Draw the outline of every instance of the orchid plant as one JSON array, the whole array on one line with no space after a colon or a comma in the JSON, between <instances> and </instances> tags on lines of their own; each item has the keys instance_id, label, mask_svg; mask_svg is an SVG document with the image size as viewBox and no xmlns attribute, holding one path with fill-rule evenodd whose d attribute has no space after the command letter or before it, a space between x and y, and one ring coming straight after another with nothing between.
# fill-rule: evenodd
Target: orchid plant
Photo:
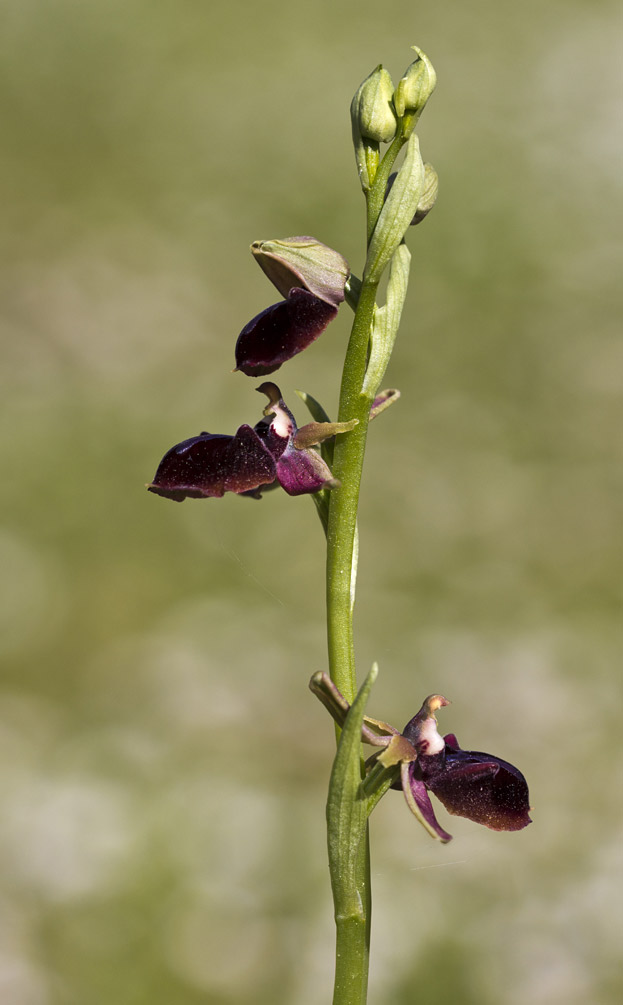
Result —
<instances>
[{"instance_id":1,"label":"orchid plant","mask_svg":"<svg viewBox=\"0 0 623 1005\"><path fill-rule=\"evenodd\" d=\"M257 389L269 400L254 425L243 424L231 435L201 432L169 449L160 462L149 491L172 500L221 497L227 492L259 499L268 490L281 486L289 495L311 494L325 532L329 673L317 672L309 685L337 722L338 745L330 781L327 808L329 860L337 933L334 1005L358 1005L366 1001L371 912L368 816L390 789L402 789L409 808L431 837L445 843L452 838L436 819L429 791L451 812L496 830L518 831L530 823L527 782L517 768L496 756L462 749L453 734L439 735L435 713L450 703L442 695L430 695L402 730L366 715L366 704L378 670L375 664L358 691L352 638L358 549L357 512L368 423L398 399L398 390L379 390L392 353L407 292L411 256L404 239L411 226L421 223L436 201L438 182L433 166L423 162L415 126L437 82L433 66L421 49L414 47L416 56L395 88L388 72L380 65L360 84L350 107L356 166L366 205L366 255L361 279L355 277L342 255L310 236L254 242L252 253L283 299L262 311L241 329L235 347L236 371L263 378L309 347L335 318L343 301L355 312L344 361L336 422L312 395L300 393L313 421L299 427L276 384L264 380ZM377 303L380 280L387 275L384 303ZM362 759L362 742L375 748L371 757ZM400 153L404 153L398 171L393 170Z\"/></svg>"}]
</instances>

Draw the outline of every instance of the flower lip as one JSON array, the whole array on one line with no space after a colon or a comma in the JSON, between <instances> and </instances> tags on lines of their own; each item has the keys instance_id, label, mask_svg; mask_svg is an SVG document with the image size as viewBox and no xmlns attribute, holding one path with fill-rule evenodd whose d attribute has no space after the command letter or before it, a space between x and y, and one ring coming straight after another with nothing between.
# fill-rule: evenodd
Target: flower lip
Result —
<instances>
[{"instance_id":1,"label":"flower lip","mask_svg":"<svg viewBox=\"0 0 623 1005\"><path fill-rule=\"evenodd\" d=\"M337 307L300 288L294 287L289 291L288 298L267 308L254 317L241 331L236 343L235 351L236 369L249 376L262 376L274 372L285 362L305 349L315 341L337 314Z\"/></svg>"},{"instance_id":2,"label":"flower lip","mask_svg":"<svg viewBox=\"0 0 623 1005\"><path fill-rule=\"evenodd\" d=\"M530 823L528 786L524 776L515 766L500 758L480 751L461 750L454 734L445 737L445 748L440 754L420 756L414 766L414 773L441 802L449 813L462 816L495 830L513 831L522 829Z\"/></svg>"},{"instance_id":3,"label":"flower lip","mask_svg":"<svg viewBox=\"0 0 623 1005\"><path fill-rule=\"evenodd\" d=\"M149 491L176 501L182 501L186 498L218 498L228 491L240 494L257 491L261 486L274 482L276 475L276 462L267 447L249 425L241 425L235 435L212 434L204 432L181 442L170 449L162 458L153 481L148 487Z\"/></svg>"}]
</instances>

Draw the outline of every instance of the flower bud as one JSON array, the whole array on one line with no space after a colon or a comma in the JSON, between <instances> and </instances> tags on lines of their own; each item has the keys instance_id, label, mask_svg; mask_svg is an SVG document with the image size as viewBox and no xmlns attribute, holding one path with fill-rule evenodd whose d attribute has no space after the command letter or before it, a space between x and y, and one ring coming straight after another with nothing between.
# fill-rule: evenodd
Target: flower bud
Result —
<instances>
[{"instance_id":1,"label":"flower bud","mask_svg":"<svg viewBox=\"0 0 623 1005\"><path fill-rule=\"evenodd\" d=\"M438 192L438 175L431 163L424 163L424 181L423 190L419 200L416 212L411 222L413 226L420 223L427 215L433 207L436 201Z\"/></svg>"},{"instance_id":2,"label":"flower bud","mask_svg":"<svg viewBox=\"0 0 623 1005\"><path fill-rule=\"evenodd\" d=\"M407 69L398 84L394 94L394 106L399 117L403 119L403 134L406 138L411 134L436 84L436 73L428 57L416 46L412 46L418 57Z\"/></svg>"},{"instance_id":3,"label":"flower bud","mask_svg":"<svg viewBox=\"0 0 623 1005\"><path fill-rule=\"evenodd\" d=\"M351 117L354 131L364 140L388 143L393 139L396 131L396 116L392 105L393 85L390 74L380 64L361 84L351 103Z\"/></svg>"},{"instance_id":4,"label":"flower bud","mask_svg":"<svg viewBox=\"0 0 623 1005\"><path fill-rule=\"evenodd\" d=\"M266 275L284 297L288 297L291 288L305 289L314 296L336 307L344 300L344 289L350 273L349 265L342 255L311 236L299 236L282 239L254 242L250 248L256 260Z\"/></svg>"},{"instance_id":5,"label":"flower bud","mask_svg":"<svg viewBox=\"0 0 623 1005\"><path fill-rule=\"evenodd\" d=\"M368 192L374 180L379 162L379 142L391 142L395 135L397 124L395 113L392 104L393 85L389 73L380 65L362 83L352 100L351 110L352 135L359 178L363 191Z\"/></svg>"}]
</instances>

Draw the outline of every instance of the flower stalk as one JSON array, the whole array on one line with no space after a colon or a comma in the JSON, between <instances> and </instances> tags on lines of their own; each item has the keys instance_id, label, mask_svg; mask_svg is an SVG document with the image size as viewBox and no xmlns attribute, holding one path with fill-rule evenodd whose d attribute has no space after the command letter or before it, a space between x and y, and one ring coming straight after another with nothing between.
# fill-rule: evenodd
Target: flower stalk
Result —
<instances>
[{"instance_id":1,"label":"flower stalk","mask_svg":"<svg viewBox=\"0 0 623 1005\"><path fill-rule=\"evenodd\" d=\"M385 227L380 228L388 180L397 157L406 141L399 120L396 134L371 179L368 166L367 187L362 184L366 197L366 237L367 257L342 373L338 420L358 419L356 428L335 442L333 472L341 486L330 495L327 529L326 587L329 669L332 681L350 703L354 700L357 690L353 629L357 550L357 518L361 481L371 406L389 358L390 346L377 380L366 380L375 315L379 310L376 301L381 275L397 250L414 214L423 186L424 172L415 135L411 147L411 161L403 163L402 200L399 192L394 196L392 216L387 213ZM363 821L361 831L339 842L332 833L333 815L328 812L329 856L336 926L336 969L333 1005L360 1005L366 1001L371 921L370 856L365 794L359 784L355 798ZM351 771L357 770L360 783L364 776L359 737L351 749ZM353 854L352 840L357 840L357 855ZM356 158L360 167L360 159L356 145ZM406 279L401 299L406 295ZM396 330L391 333L392 347Z\"/></svg>"},{"instance_id":2,"label":"flower stalk","mask_svg":"<svg viewBox=\"0 0 623 1005\"><path fill-rule=\"evenodd\" d=\"M402 788L407 805L431 837L444 843L452 839L437 821L429 792L449 811L495 830L521 830L530 823L527 781L516 767L496 756L461 748L454 734L439 735L435 712L450 703L441 694L430 695L402 731L366 714L366 703L378 671L376 663L358 690L353 631L358 549L357 513L369 422L400 397L396 388L378 392L395 344L407 291L411 256L404 239L409 227L422 221L435 203L438 177L431 165L423 165L415 127L437 80L429 59L415 46L416 56L395 90L389 73L380 65L363 81L350 106L356 166L366 202L366 254L361 280L354 276L343 256L310 235L254 242L251 249L259 265L284 299L259 312L240 332L235 348L236 370L253 378L268 375L311 345L334 320L344 300L355 311L343 367L337 421L308 393L298 392L314 420L299 428L277 385L265 380L257 389L269 400L255 425L242 424L234 434L201 432L168 449L147 489L173 501L220 498L226 493L258 499L267 491L281 487L289 496L311 494L326 536L326 594L329 673L315 673L309 686L336 721L337 748L326 803L329 862L337 935L333 1005L366 1005L371 918L370 859L368 817L388 790ZM379 285L388 269L385 302L378 305ZM361 743L369 743L376 751L364 762ZM404 146L404 157L395 175L391 171Z\"/></svg>"}]
</instances>

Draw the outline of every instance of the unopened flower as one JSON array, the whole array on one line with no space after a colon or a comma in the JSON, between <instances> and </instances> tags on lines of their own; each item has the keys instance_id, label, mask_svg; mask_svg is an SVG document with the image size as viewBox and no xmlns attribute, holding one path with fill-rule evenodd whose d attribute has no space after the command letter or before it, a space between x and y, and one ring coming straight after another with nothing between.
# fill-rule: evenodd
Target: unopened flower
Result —
<instances>
[{"instance_id":1,"label":"unopened flower","mask_svg":"<svg viewBox=\"0 0 623 1005\"><path fill-rule=\"evenodd\" d=\"M410 222L411 226L416 225L421 222L428 214L433 207L436 201L438 192L438 177L433 165L428 162L424 164L424 180L422 192L419 199L416 211ZM397 177L397 173L392 173L388 179L386 190L386 199Z\"/></svg>"},{"instance_id":2,"label":"unopened flower","mask_svg":"<svg viewBox=\"0 0 623 1005\"><path fill-rule=\"evenodd\" d=\"M351 118L354 136L358 135L365 141L389 143L395 137L397 122L392 100L394 89L391 76L380 64L361 84L351 102Z\"/></svg>"},{"instance_id":3,"label":"unopened flower","mask_svg":"<svg viewBox=\"0 0 623 1005\"><path fill-rule=\"evenodd\" d=\"M269 403L264 410L264 416L254 427L244 424L232 435L201 433L176 445L167 452L160 463L152 483L147 486L150 492L178 501L188 498L222 497L227 491L260 499L262 491L274 485L281 485L289 495L313 493L322 488L331 488L339 484L332 478L331 471L312 446L329 437L353 428L357 421L342 423L312 423L298 429L292 414L283 401L279 387L266 381L257 389L268 397Z\"/></svg>"},{"instance_id":4,"label":"unopened flower","mask_svg":"<svg viewBox=\"0 0 623 1005\"><path fill-rule=\"evenodd\" d=\"M393 98L396 112L402 119L403 136L407 137L411 134L424 108L436 85L436 73L428 57L416 46L411 46L417 55L417 59L408 67L398 84Z\"/></svg>"}]
</instances>

